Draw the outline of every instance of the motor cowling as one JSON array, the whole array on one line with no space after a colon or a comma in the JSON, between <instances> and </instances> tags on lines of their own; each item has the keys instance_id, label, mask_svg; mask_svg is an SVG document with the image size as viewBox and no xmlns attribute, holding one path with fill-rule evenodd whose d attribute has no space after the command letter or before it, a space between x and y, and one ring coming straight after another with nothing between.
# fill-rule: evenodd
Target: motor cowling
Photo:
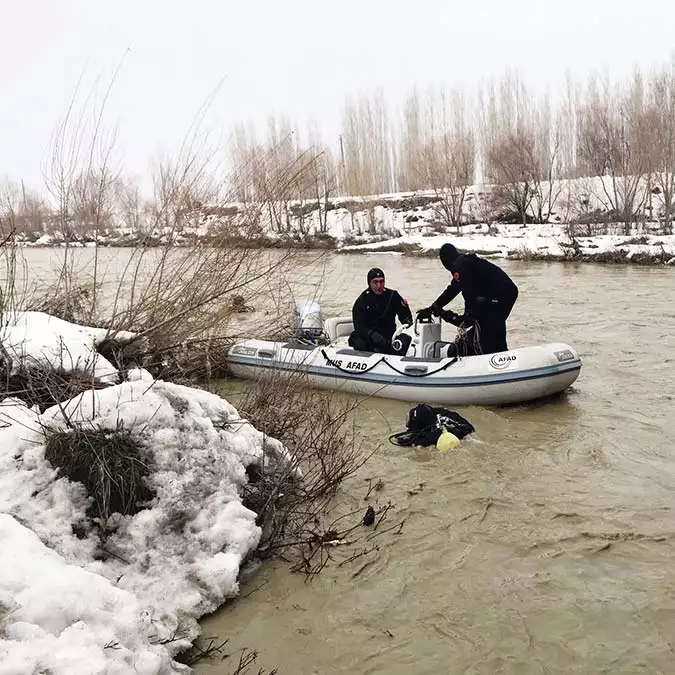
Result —
<instances>
[{"instance_id":1,"label":"motor cowling","mask_svg":"<svg viewBox=\"0 0 675 675\"><path fill-rule=\"evenodd\" d=\"M320 305L313 300L297 300L295 304L296 324L296 338L315 343L320 338L323 333L323 317Z\"/></svg>"}]
</instances>

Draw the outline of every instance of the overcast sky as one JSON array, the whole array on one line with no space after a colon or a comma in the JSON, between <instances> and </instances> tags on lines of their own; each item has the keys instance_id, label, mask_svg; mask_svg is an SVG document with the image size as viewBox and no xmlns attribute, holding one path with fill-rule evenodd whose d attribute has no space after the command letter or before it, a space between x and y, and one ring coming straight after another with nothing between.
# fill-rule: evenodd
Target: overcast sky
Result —
<instances>
[{"instance_id":1,"label":"overcast sky","mask_svg":"<svg viewBox=\"0 0 675 675\"><path fill-rule=\"evenodd\" d=\"M628 75L637 64L649 69L667 62L675 49L675 1L628 2L624 0L565 0L559 4L544 0L478 0L461 2L434 0L237 0L108 0L0 0L3 33L0 42L3 90L0 112L0 172L37 186L51 135L84 73L82 92L89 91L98 76L103 90L119 63L123 63L106 108L106 124L119 127L119 144L126 170L140 173L159 150L172 151L181 140L202 102L221 84L209 113L208 126L226 132L237 120L264 120L270 113L286 113L293 119L315 118L329 140L337 134L341 109L348 94L380 90L394 102L414 86L441 85L472 90L488 78L500 76L506 68L516 69L527 83L540 89L560 90L566 72L583 79L591 70L607 69L612 76Z\"/></svg>"}]
</instances>

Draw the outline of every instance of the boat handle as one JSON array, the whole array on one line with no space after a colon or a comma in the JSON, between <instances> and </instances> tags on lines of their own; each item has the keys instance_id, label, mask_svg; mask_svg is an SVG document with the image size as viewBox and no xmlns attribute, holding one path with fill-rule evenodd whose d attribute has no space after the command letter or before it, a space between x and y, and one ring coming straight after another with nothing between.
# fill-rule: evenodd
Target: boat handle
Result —
<instances>
[{"instance_id":1,"label":"boat handle","mask_svg":"<svg viewBox=\"0 0 675 675\"><path fill-rule=\"evenodd\" d=\"M403 371L407 374L423 374L427 372L428 368L425 366L406 366Z\"/></svg>"},{"instance_id":2,"label":"boat handle","mask_svg":"<svg viewBox=\"0 0 675 675\"><path fill-rule=\"evenodd\" d=\"M262 358L272 358L274 357L274 353L273 351L259 349L256 355Z\"/></svg>"}]
</instances>

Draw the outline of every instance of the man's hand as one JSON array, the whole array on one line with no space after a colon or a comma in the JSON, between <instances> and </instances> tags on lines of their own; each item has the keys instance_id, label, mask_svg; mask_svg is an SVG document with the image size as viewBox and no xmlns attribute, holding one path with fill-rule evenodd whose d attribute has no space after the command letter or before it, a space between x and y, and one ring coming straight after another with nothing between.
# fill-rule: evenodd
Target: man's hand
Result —
<instances>
[{"instance_id":1,"label":"man's hand","mask_svg":"<svg viewBox=\"0 0 675 675\"><path fill-rule=\"evenodd\" d=\"M386 338L376 331L372 331L370 334L370 338L373 344L377 349L381 351L385 351L389 349L390 345Z\"/></svg>"},{"instance_id":2,"label":"man's hand","mask_svg":"<svg viewBox=\"0 0 675 675\"><path fill-rule=\"evenodd\" d=\"M464 315L459 315L451 310L444 310L441 315L441 317L443 320L456 326L460 326L464 319Z\"/></svg>"},{"instance_id":3,"label":"man's hand","mask_svg":"<svg viewBox=\"0 0 675 675\"><path fill-rule=\"evenodd\" d=\"M429 321L432 316L432 307L427 307L421 309L417 311L417 320L425 321Z\"/></svg>"}]
</instances>

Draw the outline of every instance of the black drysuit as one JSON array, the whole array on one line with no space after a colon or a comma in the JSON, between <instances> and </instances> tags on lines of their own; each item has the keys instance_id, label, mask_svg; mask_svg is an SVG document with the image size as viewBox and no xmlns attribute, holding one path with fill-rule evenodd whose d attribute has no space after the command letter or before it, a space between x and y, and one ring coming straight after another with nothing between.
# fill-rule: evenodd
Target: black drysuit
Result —
<instances>
[{"instance_id":1,"label":"black drysuit","mask_svg":"<svg viewBox=\"0 0 675 675\"><path fill-rule=\"evenodd\" d=\"M392 353L391 341L396 329L395 317L398 317L402 324L412 324L413 320L411 311L407 303L396 290L385 288L381 294L376 294L369 288L361 293L355 302L352 311L354 329L349 339L349 344L355 350L386 353Z\"/></svg>"},{"instance_id":2,"label":"black drysuit","mask_svg":"<svg viewBox=\"0 0 675 675\"><path fill-rule=\"evenodd\" d=\"M444 306L453 300L461 292L465 303L464 315L468 319L473 319L479 326L480 343L483 354L488 354L507 350L506 331L506 321L516 301L518 294L518 287L501 268L494 264L473 254L460 254L451 262L453 277L452 282L434 302L432 308L435 314L440 314Z\"/></svg>"}]
</instances>

